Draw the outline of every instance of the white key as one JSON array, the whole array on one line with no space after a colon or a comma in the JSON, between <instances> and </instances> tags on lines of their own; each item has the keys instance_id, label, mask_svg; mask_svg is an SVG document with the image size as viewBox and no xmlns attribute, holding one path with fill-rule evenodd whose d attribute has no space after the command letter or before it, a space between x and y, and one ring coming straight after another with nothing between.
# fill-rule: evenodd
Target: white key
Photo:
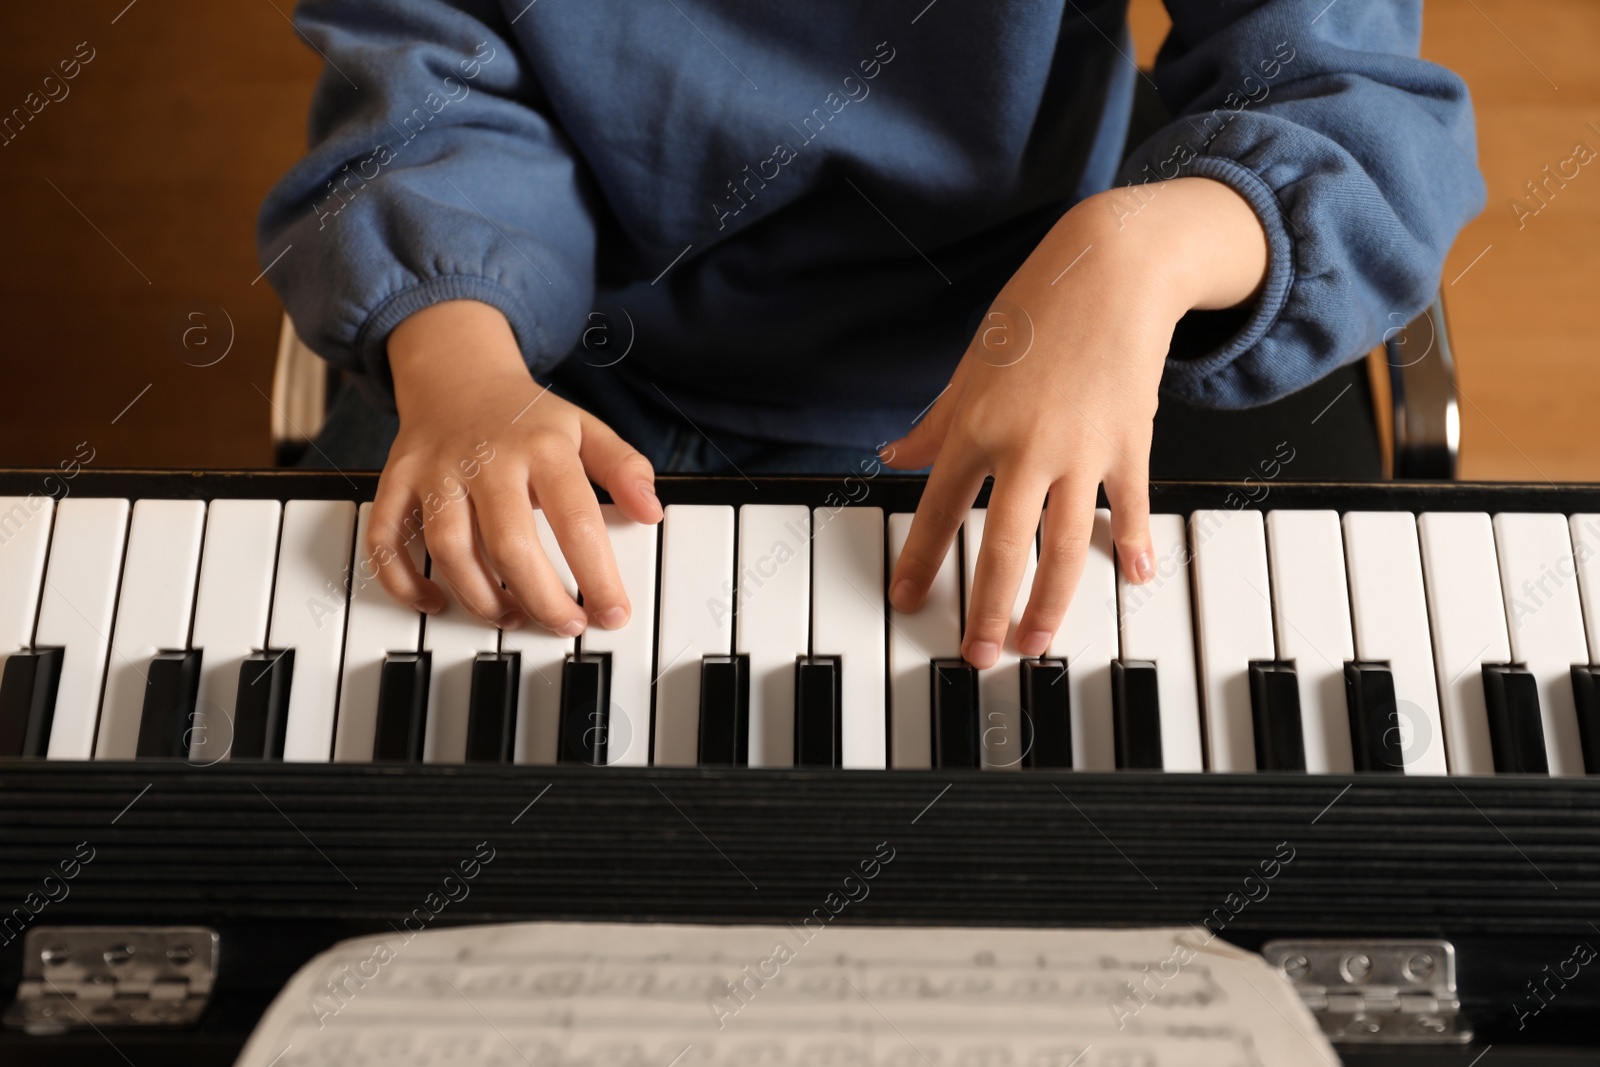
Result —
<instances>
[{"instance_id":1,"label":"white key","mask_svg":"<svg viewBox=\"0 0 1600 1067\"><path fill-rule=\"evenodd\" d=\"M703 505L668 505L664 510L661 548L660 607L657 639L654 764L661 766L694 766L698 761L701 659L708 655L731 655L734 633L732 610L735 544L734 512L731 506Z\"/></svg>"},{"instance_id":2,"label":"white key","mask_svg":"<svg viewBox=\"0 0 1600 1067\"><path fill-rule=\"evenodd\" d=\"M1194 546L1194 580L1202 701L1211 771L1251 772L1257 767L1248 665L1251 661L1276 659L1264 524L1259 510L1218 509L1195 512L1191 517L1191 533Z\"/></svg>"},{"instance_id":3,"label":"white key","mask_svg":"<svg viewBox=\"0 0 1600 1067\"><path fill-rule=\"evenodd\" d=\"M1397 702L1402 760L1406 774L1445 774L1448 768L1441 722L1415 518L1409 512L1351 512L1343 520L1356 653L1361 660L1390 662Z\"/></svg>"},{"instance_id":4,"label":"white key","mask_svg":"<svg viewBox=\"0 0 1600 1067\"><path fill-rule=\"evenodd\" d=\"M1537 680L1547 758L1551 775L1581 775L1585 773L1570 672L1572 666L1588 662L1575 559L1567 519L1560 514L1499 514L1493 519L1513 660L1524 663Z\"/></svg>"},{"instance_id":5,"label":"white key","mask_svg":"<svg viewBox=\"0 0 1600 1067\"><path fill-rule=\"evenodd\" d=\"M271 649L294 649L294 657L283 759L287 761L326 762L331 756L347 607L347 574L351 564L356 508L351 501L291 500L284 509L268 644Z\"/></svg>"},{"instance_id":6,"label":"white key","mask_svg":"<svg viewBox=\"0 0 1600 1067\"><path fill-rule=\"evenodd\" d=\"M55 505L53 498L36 494L26 497L0 497L0 674L11 653L32 647Z\"/></svg>"},{"instance_id":7,"label":"white key","mask_svg":"<svg viewBox=\"0 0 1600 1067\"><path fill-rule=\"evenodd\" d=\"M809 652L811 569L811 517L804 505L743 505L739 512L737 652L748 657L750 674L748 756L750 767L786 767L793 766L795 669L797 658Z\"/></svg>"},{"instance_id":8,"label":"white key","mask_svg":"<svg viewBox=\"0 0 1600 1067\"><path fill-rule=\"evenodd\" d=\"M1200 771L1204 769L1193 635L1190 612L1188 554L1183 516L1159 513L1149 518L1156 575L1143 585L1131 585L1118 574L1121 650L1123 659L1156 662L1164 769L1174 771Z\"/></svg>"},{"instance_id":9,"label":"white key","mask_svg":"<svg viewBox=\"0 0 1600 1067\"><path fill-rule=\"evenodd\" d=\"M884 769L887 756L884 555L884 520L881 508L852 506L838 509L818 508L813 514L812 652L818 656L842 656L841 703L841 766L854 769Z\"/></svg>"},{"instance_id":10,"label":"white key","mask_svg":"<svg viewBox=\"0 0 1600 1067\"><path fill-rule=\"evenodd\" d=\"M656 597L657 525L640 525L621 515L613 505L601 505L619 572L631 606L629 623L614 631L591 625L581 636L583 652L611 652L610 724L607 736L607 764L612 765L643 766L650 762L653 635Z\"/></svg>"},{"instance_id":11,"label":"white key","mask_svg":"<svg viewBox=\"0 0 1600 1067\"><path fill-rule=\"evenodd\" d=\"M158 651L187 649L205 519L205 504L200 501L147 499L134 504L101 710L95 757L102 759L132 759L136 755L150 660Z\"/></svg>"},{"instance_id":12,"label":"white key","mask_svg":"<svg viewBox=\"0 0 1600 1067\"><path fill-rule=\"evenodd\" d=\"M470 613L451 597L447 597L443 610L427 617L423 623L422 648L431 654L423 758L426 763L465 763L473 665L478 654L499 651L499 631L494 625Z\"/></svg>"},{"instance_id":13,"label":"white key","mask_svg":"<svg viewBox=\"0 0 1600 1067\"><path fill-rule=\"evenodd\" d=\"M1080 770L1115 770L1115 752L1111 687L1111 662L1118 657L1117 584L1109 510L1099 509L1096 513L1083 572L1060 629L1052 639L1047 656L1067 661L1072 725L1073 765Z\"/></svg>"},{"instance_id":14,"label":"white key","mask_svg":"<svg viewBox=\"0 0 1600 1067\"><path fill-rule=\"evenodd\" d=\"M980 723L983 767L987 770L1020 770L1025 752L1020 699L1020 653L1016 650L1017 628L1030 595L1037 562L1037 551L1030 545L1027 562L1012 610L1005 638L995 665L979 673ZM985 526L986 510L971 509L962 527L965 599L970 602Z\"/></svg>"},{"instance_id":15,"label":"white key","mask_svg":"<svg viewBox=\"0 0 1600 1067\"><path fill-rule=\"evenodd\" d=\"M336 762L371 762L375 742L381 674L386 655L391 652L417 652L420 646L422 614L396 601L383 587L378 576L378 562L366 549L372 503L360 504L355 542L355 565L352 569L349 616L345 639L333 757ZM405 546L419 572L425 567L425 556L422 536L413 536Z\"/></svg>"},{"instance_id":16,"label":"white key","mask_svg":"<svg viewBox=\"0 0 1600 1067\"><path fill-rule=\"evenodd\" d=\"M92 755L127 531L129 502L121 499L70 498L57 505L34 648L60 647L65 648L47 754L50 759L88 760Z\"/></svg>"},{"instance_id":17,"label":"white key","mask_svg":"<svg viewBox=\"0 0 1600 1067\"><path fill-rule=\"evenodd\" d=\"M1279 658L1295 662L1308 773L1349 773L1353 768L1350 727L1344 679L1344 665L1355 657L1341 524L1337 511L1274 510L1266 518L1276 640Z\"/></svg>"},{"instance_id":18,"label":"white key","mask_svg":"<svg viewBox=\"0 0 1600 1067\"><path fill-rule=\"evenodd\" d=\"M228 758L233 738L233 722L241 668L245 657L266 647L272 592L282 512L281 504L274 500L214 500L209 507L198 582L191 646L202 653L194 726L190 744L190 761L203 766Z\"/></svg>"},{"instance_id":19,"label":"white key","mask_svg":"<svg viewBox=\"0 0 1600 1067\"><path fill-rule=\"evenodd\" d=\"M502 632L501 652L517 652L520 656L520 677L517 700L517 722L514 745L514 763L551 765L557 761L562 677L565 660L576 649L575 639L563 637L530 622L524 629ZM540 542L563 587L570 596L577 597L576 584L544 513L536 508L534 516Z\"/></svg>"},{"instance_id":20,"label":"white key","mask_svg":"<svg viewBox=\"0 0 1600 1067\"><path fill-rule=\"evenodd\" d=\"M1504 604L1502 598L1493 527L1486 513L1432 512L1418 517L1418 531L1426 584L1433 647L1449 767L1452 774L1493 774L1494 764L1481 669L1483 663L1507 663L1511 658Z\"/></svg>"},{"instance_id":21,"label":"white key","mask_svg":"<svg viewBox=\"0 0 1600 1067\"><path fill-rule=\"evenodd\" d=\"M932 766L931 660L961 658L961 582L956 547L952 545L934 578L922 609L909 615L891 607L888 654L892 724L892 766L896 768L925 769ZM896 513L888 516L889 574L894 572L914 518L912 513Z\"/></svg>"},{"instance_id":22,"label":"white key","mask_svg":"<svg viewBox=\"0 0 1600 1067\"><path fill-rule=\"evenodd\" d=\"M1588 663L1600 665L1600 514L1576 514L1570 518L1570 532L1578 568L1579 583L1588 645Z\"/></svg>"}]
</instances>

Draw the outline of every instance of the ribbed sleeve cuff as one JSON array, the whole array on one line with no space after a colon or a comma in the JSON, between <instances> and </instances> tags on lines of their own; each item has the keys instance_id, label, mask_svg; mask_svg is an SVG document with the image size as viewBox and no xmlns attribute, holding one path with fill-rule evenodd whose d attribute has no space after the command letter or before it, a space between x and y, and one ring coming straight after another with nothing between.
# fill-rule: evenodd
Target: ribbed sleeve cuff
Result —
<instances>
[{"instance_id":1,"label":"ribbed sleeve cuff","mask_svg":"<svg viewBox=\"0 0 1600 1067\"><path fill-rule=\"evenodd\" d=\"M1248 202L1265 229L1268 245L1267 273L1255 307L1241 329L1221 347L1198 357L1168 360L1163 385L1204 403L1214 392L1218 373L1263 340L1287 305L1295 274L1293 248L1284 213L1271 187L1253 171L1233 160L1210 156L1198 156L1182 167L1177 177L1196 176L1222 181L1241 195Z\"/></svg>"},{"instance_id":2,"label":"ribbed sleeve cuff","mask_svg":"<svg viewBox=\"0 0 1600 1067\"><path fill-rule=\"evenodd\" d=\"M388 363L386 347L389 335L407 317L429 306L450 300L474 300L493 306L504 314L512 328L525 360L549 353L548 339L522 300L500 284L478 275L445 275L435 277L398 291L381 301L368 317L356 336L356 348L367 371L369 383L392 410L393 404L393 382Z\"/></svg>"}]
</instances>

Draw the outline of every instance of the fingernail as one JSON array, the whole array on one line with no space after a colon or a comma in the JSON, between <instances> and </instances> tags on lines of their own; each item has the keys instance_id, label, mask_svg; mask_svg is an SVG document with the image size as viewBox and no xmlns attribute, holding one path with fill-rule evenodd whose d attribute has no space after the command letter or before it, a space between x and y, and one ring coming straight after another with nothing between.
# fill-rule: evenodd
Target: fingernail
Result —
<instances>
[{"instance_id":1,"label":"fingernail","mask_svg":"<svg viewBox=\"0 0 1600 1067\"><path fill-rule=\"evenodd\" d=\"M969 659L973 666L983 669L991 665L998 658L999 648L994 642L981 641L972 644Z\"/></svg>"},{"instance_id":2,"label":"fingernail","mask_svg":"<svg viewBox=\"0 0 1600 1067\"><path fill-rule=\"evenodd\" d=\"M505 613L496 620L496 626L502 630L517 630L523 627L527 621L525 616L519 611L512 610Z\"/></svg>"},{"instance_id":3,"label":"fingernail","mask_svg":"<svg viewBox=\"0 0 1600 1067\"><path fill-rule=\"evenodd\" d=\"M641 485L641 491L644 496L648 498L650 502L654 503L659 507L659 498L651 483L646 482Z\"/></svg>"},{"instance_id":4,"label":"fingernail","mask_svg":"<svg viewBox=\"0 0 1600 1067\"><path fill-rule=\"evenodd\" d=\"M1139 582L1148 581L1154 574L1154 567L1150 551L1141 551L1135 558L1133 562L1133 568Z\"/></svg>"},{"instance_id":5,"label":"fingernail","mask_svg":"<svg viewBox=\"0 0 1600 1067\"><path fill-rule=\"evenodd\" d=\"M584 624L582 620L578 619L572 619L558 628L556 632L560 636L568 638L572 638L576 637L584 631Z\"/></svg>"},{"instance_id":6,"label":"fingernail","mask_svg":"<svg viewBox=\"0 0 1600 1067\"><path fill-rule=\"evenodd\" d=\"M1019 650L1025 657L1038 657L1043 656L1048 647L1051 635L1047 631L1035 630L1024 635L1019 642Z\"/></svg>"},{"instance_id":7,"label":"fingernail","mask_svg":"<svg viewBox=\"0 0 1600 1067\"><path fill-rule=\"evenodd\" d=\"M914 597L915 591L914 583L908 579L902 579L894 583L890 596L891 602L899 608L909 604Z\"/></svg>"},{"instance_id":8,"label":"fingernail","mask_svg":"<svg viewBox=\"0 0 1600 1067\"><path fill-rule=\"evenodd\" d=\"M596 620L605 629L618 629L627 622L628 616L626 610L621 607L611 607L599 613Z\"/></svg>"},{"instance_id":9,"label":"fingernail","mask_svg":"<svg viewBox=\"0 0 1600 1067\"><path fill-rule=\"evenodd\" d=\"M412 604L413 609L424 614L432 614L442 610L443 604L436 598L425 596L416 599Z\"/></svg>"}]
</instances>

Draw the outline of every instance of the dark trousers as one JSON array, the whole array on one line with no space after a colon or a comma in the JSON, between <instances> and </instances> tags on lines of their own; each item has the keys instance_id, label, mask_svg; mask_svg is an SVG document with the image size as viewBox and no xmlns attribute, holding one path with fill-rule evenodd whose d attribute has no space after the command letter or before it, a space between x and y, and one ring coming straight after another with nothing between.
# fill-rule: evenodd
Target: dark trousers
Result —
<instances>
[{"instance_id":1,"label":"dark trousers","mask_svg":"<svg viewBox=\"0 0 1600 1067\"><path fill-rule=\"evenodd\" d=\"M1163 397L1155 422L1150 471L1154 479L1241 481L1252 474L1294 480L1363 481L1381 478L1382 464L1370 389L1362 362L1356 362L1296 394L1260 408L1241 411L1219 411L1197 408ZM625 389L607 388L607 377L572 360L574 370L557 372L551 387L605 421L650 459L659 472L745 474L858 472L871 453L863 449L788 445L696 427L677 411ZM373 407L348 381L339 390L324 429L300 462L304 466L362 470L382 468L398 427L398 419Z\"/></svg>"}]
</instances>

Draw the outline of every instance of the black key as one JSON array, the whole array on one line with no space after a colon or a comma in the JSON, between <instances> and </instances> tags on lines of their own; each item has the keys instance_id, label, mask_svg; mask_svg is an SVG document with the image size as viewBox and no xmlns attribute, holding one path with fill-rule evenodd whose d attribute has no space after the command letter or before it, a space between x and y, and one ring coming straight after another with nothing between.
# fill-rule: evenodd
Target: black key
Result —
<instances>
[{"instance_id":1,"label":"black key","mask_svg":"<svg viewBox=\"0 0 1600 1067\"><path fill-rule=\"evenodd\" d=\"M933 766L937 768L976 768L981 766L980 702L977 670L962 659L937 659L930 663Z\"/></svg>"},{"instance_id":2,"label":"black key","mask_svg":"<svg viewBox=\"0 0 1600 1067\"><path fill-rule=\"evenodd\" d=\"M387 652L380 674L377 717L375 726L373 756L374 761L421 762L423 755L428 694L431 674L431 652L407 652Z\"/></svg>"},{"instance_id":3,"label":"black key","mask_svg":"<svg viewBox=\"0 0 1600 1067\"><path fill-rule=\"evenodd\" d=\"M1301 709L1296 671L1293 663L1277 661L1253 661L1248 664L1257 769L1263 771L1306 771Z\"/></svg>"},{"instance_id":4,"label":"black key","mask_svg":"<svg viewBox=\"0 0 1600 1067\"><path fill-rule=\"evenodd\" d=\"M1356 771L1404 773L1403 737L1392 673L1388 662L1354 661L1346 663L1344 671L1352 741L1353 766Z\"/></svg>"},{"instance_id":5,"label":"black key","mask_svg":"<svg viewBox=\"0 0 1600 1067\"><path fill-rule=\"evenodd\" d=\"M1112 685L1116 768L1127 770L1163 770L1159 697L1156 663L1148 661L1127 661L1118 658L1112 662Z\"/></svg>"},{"instance_id":6,"label":"black key","mask_svg":"<svg viewBox=\"0 0 1600 1067\"><path fill-rule=\"evenodd\" d=\"M707 656L702 658L699 729L699 763L706 765L746 766L748 762L749 682L748 656Z\"/></svg>"},{"instance_id":7,"label":"black key","mask_svg":"<svg viewBox=\"0 0 1600 1067\"><path fill-rule=\"evenodd\" d=\"M40 648L9 655L0 680L0 756L44 757L47 753L53 718L57 690L65 650L61 648Z\"/></svg>"},{"instance_id":8,"label":"black key","mask_svg":"<svg viewBox=\"0 0 1600 1067\"><path fill-rule=\"evenodd\" d=\"M1023 761L1024 767L1036 769L1069 769L1073 766L1072 753L1070 700L1067 663L1058 659L1023 659L1020 664L1020 681L1025 751Z\"/></svg>"},{"instance_id":9,"label":"black key","mask_svg":"<svg viewBox=\"0 0 1600 1067\"><path fill-rule=\"evenodd\" d=\"M597 766L606 764L610 723L609 689L611 665L611 653L584 653L568 656L563 667L561 706L558 746L558 762L583 763Z\"/></svg>"},{"instance_id":10,"label":"black key","mask_svg":"<svg viewBox=\"0 0 1600 1067\"><path fill-rule=\"evenodd\" d=\"M234 733L231 755L233 759L255 759L278 760L282 758L293 672L294 650L288 649L259 652L246 657L241 666L234 718Z\"/></svg>"},{"instance_id":11,"label":"black key","mask_svg":"<svg viewBox=\"0 0 1600 1067\"><path fill-rule=\"evenodd\" d=\"M1582 754L1587 772L1592 775L1600 774L1600 666L1588 665L1578 665L1571 668Z\"/></svg>"},{"instance_id":12,"label":"black key","mask_svg":"<svg viewBox=\"0 0 1600 1067\"><path fill-rule=\"evenodd\" d=\"M1543 733L1536 678L1525 668L1510 664L1483 664L1482 671L1488 722L1496 773L1549 774L1549 768Z\"/></svg>"},{"instance_id":13,"label":"black key","mask_svg":"<svg viewBox=\"0 0 1600 1067\"><path fill-rule=\"evenodd\" d=\"M161 651L153 657L146 676L147 683L142 709L136 753L138 758L188 758L189 742L198 690L202 654L201 650Z\"/></svg>"},{"instance_id":14,"label":"black key","mask_svg":"<svg viewBox=\"0 0 1600 1067\"><path fill-rule=\"evenodd\" d=\"M520 670L520 652L504 653L479 653L474 661L470 695L466 755L467 762L512 763L516 720L516 709Z\"/></svg>"},{"instance_id":15,"label":"black key","mask_svg":"<svg viewBox=\"0 0 1600 1067\"><path fill-rule=\"evenodd\" d=\"M835 767L840 765L841 705L842 665L838 656L804 656L797 659L796 680L794 766Z\"/></svg>"}]
</instances>

